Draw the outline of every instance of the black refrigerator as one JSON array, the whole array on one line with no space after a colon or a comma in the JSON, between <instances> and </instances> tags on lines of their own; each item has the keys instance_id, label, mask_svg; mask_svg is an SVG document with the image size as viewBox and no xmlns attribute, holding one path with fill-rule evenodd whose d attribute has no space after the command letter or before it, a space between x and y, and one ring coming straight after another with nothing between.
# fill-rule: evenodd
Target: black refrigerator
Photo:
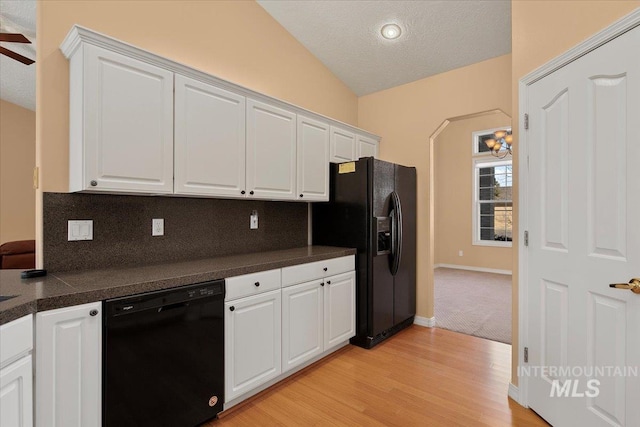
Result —
<instances>
[{"instance_id":1,"label":"black refrigerator","mask_svg":"<svg viewBox=\"0 0 640 427\"><path fill-rule=\"evenodd\" d=\"M416 297L416 168L403 166L367 157L354 162L330 165L330 202L313 204L312 228L314 244L357 248L356 265L356 335L350 343L366 348L370 348L412 323L415 315Z\"/></svg>"}]
</instances>

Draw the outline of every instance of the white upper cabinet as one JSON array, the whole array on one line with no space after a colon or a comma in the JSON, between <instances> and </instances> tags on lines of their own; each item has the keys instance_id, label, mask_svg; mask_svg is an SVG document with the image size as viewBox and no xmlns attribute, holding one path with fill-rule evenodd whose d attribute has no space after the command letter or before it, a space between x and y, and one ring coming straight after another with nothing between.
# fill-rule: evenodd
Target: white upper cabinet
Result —
<instances>
[{"instance_id":1,"label":"white upper cabinet","mask_svg":"<svg viewBox=\"0 0 640 427\"><path fill-rule=\"evenodd\" d=\"M330 151L331 162L336 163L351 161L356 159L356 137L354 133L345 130L331 125Z\"/></svg>"},{"instance_id":2,"label":"white upper cabinet","mask_svg":"<svg viewBox=\"0 0 640 427\"><path fill-rule=\"evenodd\" d=\"M256 198L285 200L290 199L296 199L296 114L249 98L247 102L246 177L248 196Z\"/></svg>"},{"instance_id":3,"label":"white upper cabinet","mask_svg":"<svg viewBox=\"0 0 640 427\"><path fill-rule=\"evenodd\" d=\"M330 125L301 115L297 115L297 122L297 197L304 201L329 201L329 153Z\"/></svg>"},{"instance_id":4,"label":"white upper cabinet","mask_svg":"<svg viewBox=\"0 0 640 427\"><path fill-rule=\"evenodd\" d=\"M69 191L184 195L188 196L308 201L329 201L329 162L353 161L362 156L377 156L378 142L375 136L351 126L259 93L82 27L73 26L60 47L70 64L70 146Z\"/></svg>"},{"instance_id":5,"label":"white upper cabinet","mask_svg":"<svg viewBox=\"0 0 640 427\"><path fill-rule=\"evenodd\" d=\"M74 56L71 62L70 99L70 191L94 191L148 193L173 193L173 72L96 46L85 45L81 55Z\"/></svg>"},{"instance_id":6,"label":"white upper cabinet","mask_svg":"<svg viewBox=\"0 0 640 427\"><path fill-rule=\"evenodd\" d=\"M368 137L361 135L357 135L357 148L356 159L364 157L371 157L378 158L378 141Z\"/></svg>"},{"instance_id":7,"label":"white upper cabinet","mask_svg":"<svg viewBox=\"0 0 640 427\"><path fill-rule=\"evenodd\" d=\"M226 197L244 197L245 183L245 97L177 74L175 80L175 194L202 195L210 195Z\"/></svg>"}]
</instances>

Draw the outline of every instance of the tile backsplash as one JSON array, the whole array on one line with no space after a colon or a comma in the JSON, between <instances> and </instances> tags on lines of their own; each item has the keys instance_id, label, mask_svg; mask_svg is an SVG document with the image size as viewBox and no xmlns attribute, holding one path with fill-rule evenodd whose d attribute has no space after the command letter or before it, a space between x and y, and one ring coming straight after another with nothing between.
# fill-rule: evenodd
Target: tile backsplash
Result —
<instances>
[{"instance_id":1,"label":"tile backsplash","mask_svg":"<svg viewBox=\"0 0 640 427\"><path fill-rule=\"evenodd\" d=\"M66 193L43 193L43 245L44 267L52 272L142 265L253 252L293 248L307 245L308 220L306 203L164 197ZM68 220L93 220L93 241L68 241ZM164 236L152 236L152 222L153 218L164 219ZM255 210L258 214L258 229L250 229L250 215Z\"/></svg>"}]
</instances>

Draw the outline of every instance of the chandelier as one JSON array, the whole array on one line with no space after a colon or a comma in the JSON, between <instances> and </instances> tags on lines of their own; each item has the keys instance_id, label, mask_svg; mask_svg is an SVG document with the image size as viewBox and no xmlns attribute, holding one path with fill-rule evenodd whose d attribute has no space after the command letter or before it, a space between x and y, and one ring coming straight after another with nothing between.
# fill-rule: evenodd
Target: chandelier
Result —
<instances>
[{"instance_id":1,"label":"chandelier","mask_svg":"<svg viewBox=\"0 0 640 427\"><path fill-rule=\"evenodd\" d=\"M501 159L507 156L512 154L512 144L513 138L512 134L510 130L499 130L494 133L494 138L489 138L484 141L486 145L489 149L492 155Z\"/></svg>"}]
</instances>

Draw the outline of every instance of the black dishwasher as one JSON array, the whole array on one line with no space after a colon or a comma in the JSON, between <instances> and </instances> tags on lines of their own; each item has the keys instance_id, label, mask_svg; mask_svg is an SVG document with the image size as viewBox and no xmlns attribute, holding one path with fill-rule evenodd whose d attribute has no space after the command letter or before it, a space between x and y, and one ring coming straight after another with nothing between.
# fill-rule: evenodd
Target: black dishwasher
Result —
<instances>
[{"instance_id":1,"label":"black dishwasher","mask_svg":"<svg viewBox=\"0 0 640 427\"><path fill-rule=\"evenodd\" d=\"M130 426L154 426L191 427L215 417L222 410L224 387L224 280L220 280L166 290L107 300L104 304L103 333L103 425L123 427Z\"/></svg>"}]
</instances>

